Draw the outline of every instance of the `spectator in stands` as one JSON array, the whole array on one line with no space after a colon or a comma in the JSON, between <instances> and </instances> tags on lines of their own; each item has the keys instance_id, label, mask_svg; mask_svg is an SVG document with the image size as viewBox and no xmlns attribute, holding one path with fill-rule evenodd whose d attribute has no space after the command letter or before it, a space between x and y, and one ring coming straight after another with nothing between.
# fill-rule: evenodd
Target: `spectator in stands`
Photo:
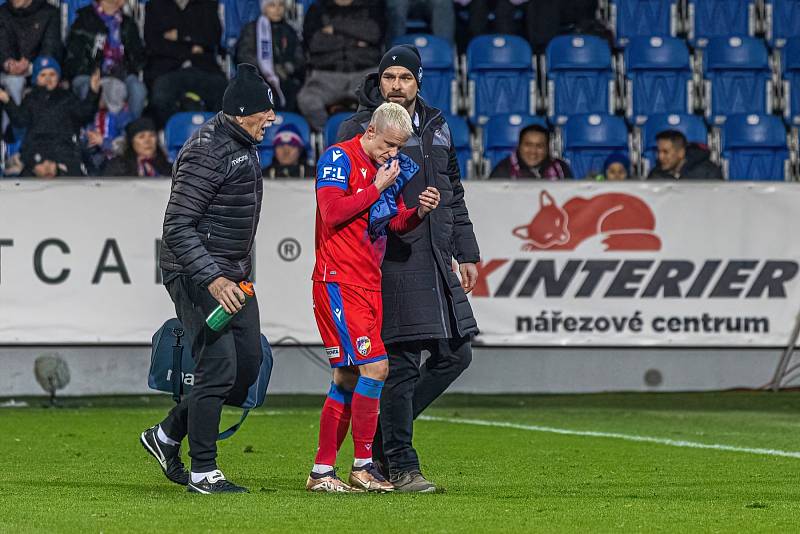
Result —
<instances>
[{"instance_id":1,"label":"spectator in stands","mask_svg":"<svg viewBox=\"0 0 800 534\"><path fill-rule=\"evenodd\" d=\"M566 162L558 158L551 157L549 150L549 142L550 132L545 128L536 124L525 127L520 131L517 149L511 155L500 161L491 173L489 178L508 179L540 179L555 180L573 177L571 170Z\"/></svg>"},{"instance_id":2,"label":"spectator in stands","mask_svg":"<svg viewBox=\"0 0 800 534\"><path fill-rule=\"evenodd\" d=\"M33 61L32 72L36 85L25 97L21 105L17 105L5 91L0 90L0 101L6 105L6 110L14 127L27 129L21 148L22 160L24 164L23 175L44 177L85 175L81 162L81 155L77 140L81 127L92 120L96 110L101 86L99 69L90 78L90 90L85 99L80 100L72 91L59 87L61 72L60 65L53 58L40 56Z\"/></svg>"},{"instance_id":3,"label":"spectator in stands","mask_svg":"<svg viewBox=\"0 0 800 534\"><path fill-rule=\"evenodd\" d=\"M455 0L456 3L467 8L468 18L468 35L470 39L487 33L510 34L519 34L519 23L515 18L515 12L528 0ZM494 13L494 17L491 21L490 13Z\"/></svg>"},{"instance_id":4,"label":"spectator in stands","mask_svg":"<svg viewBox=\"0 0 800 534\"><path fill-rule=\"evenodd\" d=\"M613 48L613 35L596 17L598 0L545 1L539 0L530 0L528 4L524 22L528 40L535 53L544 53L548 44L552 38L559 34L572 33L591 34L600 36L608 40Z\"/></svg>"},{"instance_id":5,"label":"spectator in stands","mask_svg":"<svg viewBox=\"0 0 800 534\"><path fill-rule=\"evenodd\" d=\"M429 23L431 29L431 33L452 43L454 42L455 24L455 17L453 0L386 0L387 43L390 47L395 38L406 34L406 26L409 12L422 14Z\"/></svg>"},{"instance_id":6,"label":"spectator in stands","mask_svg":"<svg viewBox=\"0 0 800 534\"><path fill-rule=\"evenodd\" d=\"M630 166L630 160L626 155L620 152L614 152L607 157L603 166L603 173L594 177L599 181L618 181L625 180L628 178Z\"/></svg>"},{"instance_id":7,"label":"spectator in stands","mask_svg":"<svg viewBox=\"0 0 800 534\"><path fill-rule=\"evenodd\" d=\"M171 166L163 149L158 145L156 125L151 119L143 117L130 123L125 129L126 143L123 153L107 162L103 170L104 176L131 176L146 177L171 176Z\"/></svg>"},{"instance_id":8,"label":"spectator in stands","mask_svg":"<svg viewBox=\"0 0 800 534\"><path fill-rule=\"evenodd\" d=\"M272 162L268 168L264 169L264 176L270 178L304 178L313 176L314 168L307 168L305 163L306 159L305 146L299 131L294 125L285 125L278 130L273 138L274 155Z\"/></svg>"},{"instance_id":9,"label":"spectator in stands","mask_svg":"<svg viewBox=\"0 0 800 534\"><path fill-rule=\"evenodd\" d=\"M658 164L649 174L648 179L677 179L716 180L723 179L721 168L717 165L710 161L710 153L705 146L695 143L689 144L683 133L675 130L666 130L656 135L657 145L657 156Z\"/></svg>"},{"instance_id":10,"label":"spectator in stands","mask_svg":"<svg viewBox=\"0 0 800 534\"><path fill-rule=\"evenodd\" d=\"M83 150L83 160L89 174L93 176L99 175L106 162L121 152L125 141L125 128L134 118L126 107L127 93L126 84L117 78L113 77L103 77L101 81L101 90L99 108L92 123L86 127L82 138Z\"/></svg>"},{"instance_id":11,"label":"spectator in stands","mask_svg":"<svg viewBox=\"0 0 800 534\"><path fill-rule=\"evenodd\" d=\"M308 66L310 71L298 96L298 106L315 131L322 131L329 114L328 107L352 98L361 81L368 72L372 71L381 58L382 29L380 3L366 0L321 0L311 5L305 19L303 31L305 45L309 60Z\"/></svg>"},{"instance_id":12,"label":"spectator in stands","mask_svg":"<svg viewBox=\"0 0 800 534\"><path fill-rule=\"evenodd\" d=\"M91 74L99 67L103 78L113 77L123 81L126 87L128 109L134 117L139 117L143 111L147 95L147 91L139 76L145 64L145 52L136 22L121 11L126 0L97 0L77 11L77 16L69 32L66 45L67 50L64 68L66 78L72 80L73 89L82 99L86 95Z\"/></svg>"},{"instance_id":13,"label":"spectator in stands","mask_svg":"<svg viewBox=\"0 0 800 534\"><path fill-rule=\"evenodd\" d=\"M23 92L33 59L39 56L51 57L60 62L62 54L62 47L59 12L45 0L10 0L0 7L0 81L17 105L21 104Z\"/></svg>"},{"instance_id":14,"label":"spectator in stands","mask_svg":"<svg viewBox=\"0 0 800 534\"><path fill-rule=\"evenodd\" d=\"M202 103L202 108L209 111L217 111L221 108L222 96L227 85L227 80L217 61L217 53L221 39L221 25L218 13L218 3L213 0L150 0L147 4L144 30L147 58L145 70L145 81L150 91L150 102L160 125L165 124L170 115L181 110L179 104L188 92L197 96L197 101Z\"/></svg>"},{"instance_id":15,"label":"spectator in stands","mask_svg":"<svg viewBox=\"0 0 800 534\"><path fill-rule=\"evenodd\" d=\"M297 110L296 95L302 85L304 66L303 51L297 33L284 19L285 11L285 0L262 0L261 5L262 15L256 20L245 25L241 32L236 51L236 63L247 63L257 66L262 76L272 88L278 100L276 109L290 111Z\"/></svg>"}]
</instances>

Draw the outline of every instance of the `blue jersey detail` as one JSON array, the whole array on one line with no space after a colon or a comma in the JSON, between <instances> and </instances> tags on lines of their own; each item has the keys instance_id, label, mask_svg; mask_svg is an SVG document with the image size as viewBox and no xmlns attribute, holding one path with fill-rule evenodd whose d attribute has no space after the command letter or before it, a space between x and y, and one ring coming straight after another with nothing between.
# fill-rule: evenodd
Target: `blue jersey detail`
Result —
<instances>
[{"instance_id":1,"label":"blue jersey detail","mask_svg":"<svg viewBox=\"0 0 800 534\"><path fill-rule=\"evenodd\" d=\"M331 146L320 158L317 165L317 175L316 188L331 186L338 187L344 190L348 189L351 166L349 158L346 152L340 146Z\"/></svg>"}]
</instances>

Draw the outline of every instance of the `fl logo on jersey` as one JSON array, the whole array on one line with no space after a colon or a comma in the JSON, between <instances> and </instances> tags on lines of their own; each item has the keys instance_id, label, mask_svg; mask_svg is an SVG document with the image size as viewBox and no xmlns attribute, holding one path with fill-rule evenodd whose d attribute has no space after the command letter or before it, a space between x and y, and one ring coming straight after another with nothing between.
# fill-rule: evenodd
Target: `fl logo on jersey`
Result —
<instances>
[{"instance_id":1,"label":"fl logo on jersey","mask_svg":"<svg viewBox=\"0 0 800 534\"><path fill-rule=\"evenodd\" d=\"M356 346L357 350L362 356L366 356L369 354L371 347L371 342L368 336L361 336L356 341Z\"/></svg>"}]
</instances>

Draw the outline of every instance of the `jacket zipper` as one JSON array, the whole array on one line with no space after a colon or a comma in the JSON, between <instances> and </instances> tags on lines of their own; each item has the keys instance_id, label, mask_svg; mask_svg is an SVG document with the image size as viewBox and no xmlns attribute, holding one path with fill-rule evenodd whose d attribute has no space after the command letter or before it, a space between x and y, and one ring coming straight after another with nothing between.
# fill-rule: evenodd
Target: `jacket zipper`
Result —
<instances>
[{"instance_id":1,"label":"jacket zipper","mask_svg":"<svg viewBox=\"0 0 800 534\"><path fill-rule=\"evenodd\" d=\"M249 239L248 249L248 253L251 252L255 234L256 220L256 216L258 209L257 186L258 188L258 178L254 178L254 188L253 192L254 196L254 209L252 217L251 235ZM250 161L251 167L256 176L258 175L257 169L255 167L253 163L253 158L249 157ZM251 156L253 155L251 152Z\"/></svg>"},{"instance_id":2,"label":"jacket zipper","mask_svg":"<svg viewBox=\"0 0 800 534\"><path fill-rule=\"evenodd\" d=\"M436 273L435 278L435 289L439 306L441 323L443 330L443 335L447 338L448 331L444 307L445 305L442 301L442 295L439 266L433 236L433 230L432 225L429 220L428 224L431 249L434 256L435 269ZM439 112L425 122L423 126L420 130L419 140L419 144L422 155L422 166L426 179L426 187L428 182L427 163L428 156L425 152L424 138L424 133L430 124L442 114Z\"/></svg>"}]
</instances>

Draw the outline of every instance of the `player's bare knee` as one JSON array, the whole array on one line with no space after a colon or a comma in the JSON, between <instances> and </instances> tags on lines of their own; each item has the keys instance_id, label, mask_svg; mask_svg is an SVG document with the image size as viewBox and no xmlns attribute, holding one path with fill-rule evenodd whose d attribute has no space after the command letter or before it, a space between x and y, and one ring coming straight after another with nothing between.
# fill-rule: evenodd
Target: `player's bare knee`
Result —
<instances>
[{"instance_id":1,"label":"player's bare knee","mask_svg":"<svg viewBox=\"0 0 800 534\"><path fill-rule=\"evenodd\" d=\"M336 385L348 391L352 391L355 389L359 375L358 369L353 367L341 367L333 369L333 380Z\"/></svg>"},{"instance_id":2,"label":"player's bare knee","mask_svg":"<svg viewBox=\"0 0 800 534\"><path fill-rule=\"evenodd\" d=\"M361 375L376 380L385 381L388 375L389 368L388 364L388 360L385 359L380 361L367 364L360 366L359 370Z\"/></svg>"}]
</instances>

